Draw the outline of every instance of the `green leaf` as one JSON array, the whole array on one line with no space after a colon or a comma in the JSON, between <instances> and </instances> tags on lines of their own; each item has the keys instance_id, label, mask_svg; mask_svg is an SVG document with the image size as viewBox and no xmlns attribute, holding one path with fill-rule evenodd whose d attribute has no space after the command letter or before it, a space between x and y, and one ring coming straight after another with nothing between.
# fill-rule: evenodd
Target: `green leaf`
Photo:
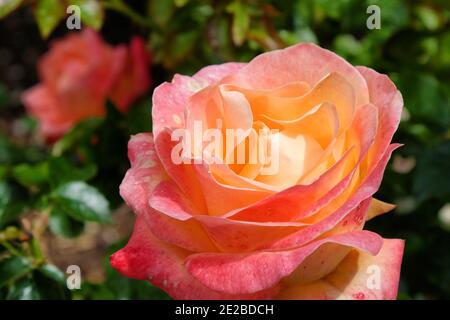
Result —
<instances>
[{"instance_id":1,"label":"green leaf","mask_svg":"<svg viewBox=\"0 0 450 320\"><path fill-rule=\"evenodd\" d=\"M241 2L240 0L236 0L227 6L227 11L232 13L233 17L232 30L232 35L233 41L235 45L240 46L244 43L250 24L250 16L248 8L246 4Z\"/></svg>"},{"instance_id":2,"label":"green leaf","mask_svg":"<svg viewBox=\"0 0 450 320\"><path fill-rule=\"evenodd\" d=\"M96 175L97 171L97 167L95 163L90 163L82 167L78 167L69 162L69 160L63 157L52 157L49 161L49 178L51 186L54 188L64 183L72 181L86 181L90 179Z\"/></svg>"},{"instance_id":3,"label":"green leaf","mask_svg":"<svg viewBox=\"0 0 450 320\"><path fill-rule=\"evenodd\" d=\"M15 162L22 158L22 154L20 149L15 145L6 137L0 134L0 163L5 164L10 164Z\"/></svg>"},{"instance_id":4,"label":"green leaf","mask_svg":"<svg viewBox=\"0 0 450 320\"><path fill-rule=\"evenodd\" d=\"M38 288L36 284L30 276L26 278L22 279L14 284L9 291L7 298L9 300L39 300L41 297Z\"/></svg>"},{"instance_id":5,"label":"green leaf","mask_svg":"<svg viewBox=\"0 0 450 320\"><path fill-rule=\"evenodd\" d=\"M45 264L38 269L33 272L33 281L36 285L40 298L43 299L57 300L68 299L71 297L70 292L67 287L65 280L65 276L63 272L59 270L55 265Z\"/></svg>"},{"instance_id":6,"label":"green leaf","mask_svg":"<svg viewBox=\"0 0 450 320\"><path fill-rule=\"evenodd\" d=\"M175 5L178 7L182 7L186 5L189 1L190 0L174 0Z\"/></svg>"},{"instance_id":7,"label":"green leaf","mask_svg":"<svg viewBox=\"0 0 450 320\"><path fill-rule=\"evenodd\" d=\"M418 160L417 168L415 172L413 184L413 190L417 198L421 201L433 198L446 197L450 196L450 141L447 141L423 153L423 154Z\"/></svg>"},{"instance_id":8,"label":"green leaf","mask_svg":"<svg viewBox=\"0 0 450 320\"><path fill-rule=\"evenodd\" d=\"M91 139L93 132L100 127L104 120L101 118L90 118L79 123L61 138L57 141L53 147L52 152L53 156L58 156L62 155L65 151L69 150L77 144L83 141L88 141Z\"/></svg>"},{"instance_id":9,"label":"green leaf","mask_svg":"<svg viewBox=\"0 0 450 320\"><path fill-rule=\"evenodd\" d=\"M156 1L152 0L148 2L148 8L149 14L156 25L162 28L166 27L170 20L174 12L175 8L173 1Z\"/></svg>"},{"instance_id":10,"label":"green leaf","mask_svg":"<svg viewBox=\"0 0 450 320\"><path fill-rule=\"evenodd\" d=\"M8 223L16 219L22 212L25 206L23 202L22 191L18 186L8 183L5 181L0 181L0 227L4 226Z\"/></svg>"},{"instance_id":11,"label":"green leaf","mask_svg":"<svg viewBox=\"0 0 450 320\"><path fill-rule=\"evenodd\" d=\"M27 258L19 256L14 256L0 261L0 287L12 282L30 272L32 268L31 262Z\"/></svg>"},{"instance_id":12,"label":"green leaf","mask_svg":"<svg viewBox=\"0 0 450 320\"><path fill-rule=\"evenodd\" d=\"M0 2L0 19L4 17L13 11L20 6L20 4L24 1L22 0L3 0L1 1Z\"/></svg>"},{"instance_id":13,"label":"green leaf","mask_svg":"<svg viewBox=\"0 0 450 320\"><path fill-rule=\"evenodd\" d=\"M43 162L35 165L25 164L21 164L14 167L12 173L13 177L21 184L25 186L34 186L39 185L47 181L49 175L48 164L47 162Z\"/></svg>"},{"instance_id":14,"label":"green leaf","mask_svg":"<svg viewBox=\"0 0 450 320\"><path fill-rule=\"evenodd\" d=\"M143 101L143 102L133 106L129 111L126 116L127 126L129 135L133 135L142 132L147 132L151 131L151 107L147 100Z\"/></svg>"},{"instance_id":15,"label":"green leaf","mask_svg":"<svg viewBox=\"0 0 450 320\"><path fill-rule=\"evenodd\" d=\"M111 218L110 213L109 204L106 198L95 188L81 181L77 181L64 184L60 186L53 192L52 196L61 209L65 211L75 219L82 221L110 222Z\"/></svg>"},{"instance_id":16,"label":"green leaf","mask_svg":"<svg viewBox=\"0 0 450 320\"><path fill-rule=\"evenodd\" d=\"M0 108L1 108L6 105L9 99L7 90L5 86L1 84L0 85Z\"/></svg>"},{"instance_id":17,"label":"green leaf","mask_svg":"<svg viewBox=\"0 0 450 320\"><path fill-rule=\"evenodd\" d=\"M433 31L437 30L440 26L440 20L439 13L431 8L426 6L419 6L415 8L416 14L418 17L420 23L424 28L428 30Z\"/></svg>"},{"instance_id":18,"label":"green leaf","mask_svg":"<svg viewBox=\"0 0 450 320\"><path fill-rule=\"evenodd\" d=\"M65 15L65 8L63 2L59 0L38 0L35 9L35 15L38 26L42 37L47 38L50 34L56 27Z\"/></svg>"},{"instance_id":19,"label":"green leaf","mask_svg":"<svg viewBox=\"0 0 450 320\"><path fill-rule=\"evenodd\" d=\"M84 24L97 30L98 30L102 27L104 20L104 11L102 6L100 2L96 0L71 0L69 4L75 5L79 7L81 12L81 20Z\"/></svg>"},{"instance_id":20,"label":"green leaf","mask_svg":"<svg viewBox=\"0 0 450 320\"><path fill-rule=\"evenodd\" d=\"M85 224L84 223L74 219L62 209L57 205L51 210L49 225L50 229L54 234L69 238L77 237L83 232Z\"/></svg>"},{"instance_id":21,"label":"green leaf","mask_svg":"<svg viewBox=\"0 0 450 320\"><path fill-rule=\"evenodd\" d=\"M65 274L54 265L50 264L45 264L37 269L38 273L39 272L46 277L60 284L64 284L65 282Z\"/></svg>"},{"instance_id":22,"label":"green leaf","mask_svg":"<svg viewBox=\"0 0 450 320\"><path fill-rule=\"evenodd\" d=\"M421 73L404 72L397 83L405 101L405 105L411 113L414 118L423 121L425 120L443 127L447 129L450 125L450 92L440 82L434 75Z\"/></svg>"},{"instance_id":23,"label":"green leaf","mask_svg":"<svg viewBox=\"0 0 450 320\"><path fill-rule=\"evenodd\" d=\"M191 31L181 32L176 35L171 44L171 50L173 59L178 60L176 61L183 59L194 47L197 42L198 36L198 30L189 30Z\"/></svg>"}]
</instances>

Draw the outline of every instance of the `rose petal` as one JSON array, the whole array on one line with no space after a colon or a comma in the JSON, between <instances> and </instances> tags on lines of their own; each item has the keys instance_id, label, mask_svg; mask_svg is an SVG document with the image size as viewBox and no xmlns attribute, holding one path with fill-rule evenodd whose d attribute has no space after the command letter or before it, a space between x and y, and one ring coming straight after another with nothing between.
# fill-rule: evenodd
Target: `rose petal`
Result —
<instances>
[{"instance_id":1,"label":"rose petal","mask_svg":"<svg viewBox=\"0 0 450 320\"><path fill-rule=\"evenodd\" d=\"M153 132L156 136L163 127L168 127L179 128L184 127L185 120L184 113L190 97L201 89L209 85L217 82L224 77L240 69L245 64L235 63L225 63L225 64L209 66L201 70L195 75L191 77L175 75L171 83L166 82L157 87L154 91L153 96L152 116L153 120Z\"/></svg>"},{"instance_id":2,"label":"rose petal","mask_svg":"<svg viewBox=\"0 0 450 320\"><path fill-rule=\"evenodd\" d=\"M364 181L355 193L343 206L321 221L309 227L307 227L273 244L273 248L282 249L296 247L312 240L326 232L331 230L341 223L343 223L349 214L363 204L364 200L370 200L370 198L378 189L386 166L391 154L399 145L392 144L383 158ZM364 222L364 215L361 215L360 224L361 226Z\"/></svg>"},{"instance_id":3,"label":"rose petal","mask_svg":"<svg viewBox=\"0 0 450 320\"><path fill-rule=\"evenodd\" d=\"M276 298L284 300L293 299L334 299L357 300L394 300L397 296L404 245L404 241L396 239L384 239L382 248L375 257L364 252L353 250L334 271L324 278L309 284L296 286L282 290ZM377 280L380 280L378 288L377 286ZM381 276L377 279L377 275Z\"/></svg>"},{"instance_id":4,"label":"rose petal","mask_svg":"<svg viewBox=\"0 0 450 320\"><path fill-rule=\"evenodd\" d=\"M359 152L355 162L352 149L335 165L327 172L322 175L319 179L309 185L298 185L276 194L253 205L236 211L231 212L226 216L235 220L264 221L292 221L309 216L325 206L348 189L352 182L357 180L352 180L359 164L367 153L373 142L376 132L376 113L372 112L375 108L370 105L358 108L355 118L354 134L360 139L359 143L362 144L353 152ZM289 211L284 209L289 207ZM340 199L346 199L344 196Z\"/></svg>"},{"instance_id":5,"label":"rose petal","mask_svg":"<svg viewBox=\"0 0 450 320\"><path fill-rule=\"evenodd\" d=\"M282 86L292 82L304 81L312 87L329 74L334 72L342 75L351 84L355 91L356 95L356 105L363 105L369 103L368 91L366 82L356 69L343 59L332 52L321 48L315 44L305 43L292 46L282 50L277 50L265 53L258 56L241 69L234 74L227 82L247 88L260 89L269 89Z\"/></svg>"},{"instance_id":6,"label":"rose petal","mask_svg":"<svg viewBox=\"0 0 450 320\"><path fill-rule=\"evenodd\" d=\"M380 215L388 212L394 209L396 206L392 204L384 202L374 198L373 197L368 211L366 217L366 221L371 220L371 219Z\"/></svg>"},{"instance_id":7,"label":"rose petal","mask_svg":"<svg viewBox=\"0 0 450 320\"><path fill-rule=\"evenodd\" d=\"M266 299L274 296L278 290L277 285L267 290L248 295L229 295L217 292L206 287L189 274L185 268L183 262L190 252L160 241L153 236L142 217L138 217L135 226L132 237L124 248L114 254L110 258L110 262L113 267L126 276L137 279L150 281L152 284L162 289L175 299Z\"/></svg>"},{"instance_id":8,"label":"rose petal","mask_svg":"<svg viewBox=\"0 0 450 320\"><path fill-rule=\"evenodd\" d=\"M127 172L120 186L120 193L122 197L133 210L138 214L142 214L148 211L148 200L154 188L162 181L167 179L168 177L161 165L156 153L152 133L143 133L132 136L128 144L128 157L132 166Z\"/></svg>"},{"instance_id":9,"label":"rose petal","mask_svg":"<svg viewBox=\"0 0 450 320\"><path fill-rule=\"evenodd\" d=\"M386 75L380 74L370 68L362 67L357 67L358 70L365 79L368 86L371 102L378 108L379 118L379 127L377 137L375 141L374 146L371 151L368 162L377 163L388 147L392 139L394 133L398 127L400 120L403 104L402 96L390 79Z\"/></svg>"},{"instance_id":10,"label":"rose petal","mask_svg":"<svg viewBox=\"0 0 450 320\"><path fill-rule=\"evenodd\" d=\"M257 292L274 286L283 278L290 275L306 258L314 252L322 245L326 243L335 243L350 247L354 247L374 254L378 253L381 246L382 240L377 234L367 231L360 231L351 233L342 234L316 241L308 245L294 249L285 251L266 251L247 254L236 254L202 253L192 255L186 258L186 268L195 278L210 288L217 291L233 294L245 294Z\"/></svg>"},{"instance_id":11,"label":"rose petal","mask_svg":"<svg viewBox=\"0 0 450 320\"><path fill-rule=\"evenodd\" d=\"M225 218L202 215L198 215L191 206L188 199L182 195L173 183L163 181L156 188L152 194L148 204L154 209L149 215L148 223L153 233L160 239L192 251L207 251L211 252L220 250L226 252L244 252L262 248L269 245L275 241L292 233L305 225L301 223L258 223L234 221Z\"/></svg>"}]
</instances>

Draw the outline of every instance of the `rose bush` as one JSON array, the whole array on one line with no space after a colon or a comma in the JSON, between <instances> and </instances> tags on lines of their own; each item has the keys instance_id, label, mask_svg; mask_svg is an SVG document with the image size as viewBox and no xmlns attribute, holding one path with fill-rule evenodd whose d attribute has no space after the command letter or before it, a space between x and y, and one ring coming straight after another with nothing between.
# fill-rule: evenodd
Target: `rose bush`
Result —
<instances>
[{"instance_id":1,"label":"rose bush","mask_svg":"<svg viewBox=\"0 0 450 320\"><path fill-rule=\"evenodd\" d=\"M138 216L132 237L125 247L110 257L112 266L128 277L150 281L177 299L396 299L404 243L397 239L384 239L372 232L363 230L365 221L389 210L393 207L372 197L379 187L385 167L396 145L391 140L400 120L403 103L401 95L389 78L365 67L354 67L333 53L311 44L301 44L285 49L262 54L247 64L231 63L206 67L192 77L176 75L171 83L164 83L155 90L153 97L153 133L143 133L132 137L129 143L130 168L123 181L120 190L122 196ZM248 133L254 128L279 130L268 138L279 146L279 171L270 175L260 174L266 163L235 165L227 161L229 154L214 162L204 160L173 162L172 151L176 144L172 136L173 131L182 128L191 133L194 121L201 121L205 128L215 128L218 118L226 129L241 129ZM250 154L255 150L248 144L245 150Z\"/></svg>"},{"instance_id":2,"label":"rose bush","mask_svg":"<svg viewBox=\"0 0 450 320\"><path fill-rule=\"evenodd\" d=\"M42 134L49 140L54 140L58 138L79 121L88 117L97 116L102 116L106 113L105 102L107 98L111 99L122 112L127 111L134 99L141 95L148 89L150 82L148 69L149 65L149 54L146 50L144 42L140 37L133 37L129 49L124 45L112 47L105 43L97 33L90 28L80 33L73 33L54 43L49 52L45 54L39 62L38 69L41 82L24 93L22 99L29 113L38 119Z\"/></svg>"}]
</instances>

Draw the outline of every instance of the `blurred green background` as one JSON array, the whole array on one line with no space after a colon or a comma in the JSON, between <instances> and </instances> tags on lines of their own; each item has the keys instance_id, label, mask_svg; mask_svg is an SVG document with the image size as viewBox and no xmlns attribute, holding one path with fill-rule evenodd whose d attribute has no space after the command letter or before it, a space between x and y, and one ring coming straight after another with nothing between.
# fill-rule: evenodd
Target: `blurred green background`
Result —
<instances>
[{"instance_id":1,"label":"blurred green background","mask_svg":"<svg viewBox=\"0 0 450 320\"><path fill-rule=\"evenodd\" d=\"M168 298L162 292L146 283L127 279L119 275L107 265L108 254L125 243L131 230L132 215L118 196L118 186L128 166L126 144L129 134L150 130L149 105L151 91L124 116L110 106L106 119L92 119L82 122L55 145L49 148L34 134L36 123L25 114L19 98L22 91L37 83L36 64L38 57L47 50L49 42L66 34L64 11L54 9L63 4L74 3L82 7L83 25L98 29L110 43L128 42L133 34L144 35L153 54L152 78L155 86L178 73L191 74L206 65L231 61L248 61L259 53L302 42L313 42L332 50L355 65L364 65L389 75L403 94L405 105L401 125L393 140L405 145L394 154L376 198L398 205L396 210L368 223L366 227L384 236L407 239L399 293L399 299L450 299L450 2L446 0L319 0L265 1L224 0L102 1L89 0L67 1L40 0L30 1L7 0L0 3L0 141L0 298L20 299L132 299ZM87 208L94 213L94 219L83 216L82 212L66 212L65 201L76 201L82 207L82 199L65 199L62 189L70 183L81 183L85 191L109 203L110 214L107 219L95 218L96 208ZM68 291L65 285L65 269L68 264L79 264L83 271L82 290ZM369 30L366 26L368 5L378 5L381 10L381 29ZM90 142L93 133L100 139L94 148Z\"/></svg>"}]
</instances>

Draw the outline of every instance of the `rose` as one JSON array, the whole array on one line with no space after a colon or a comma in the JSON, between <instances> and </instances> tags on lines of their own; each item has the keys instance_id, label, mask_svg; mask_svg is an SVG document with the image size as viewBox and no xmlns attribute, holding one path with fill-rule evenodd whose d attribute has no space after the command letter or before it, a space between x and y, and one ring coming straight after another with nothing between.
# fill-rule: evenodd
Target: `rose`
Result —
<instances>
[{"instance_id":1,"label":"rose","mask_svg":"<svg viewBox=\"0 0 450 320\"><path fill-rule=\"evenodd\" d=\"M389 144L398 125L403 104L401 95L389 78L365 67L354 67L333 53L311 44L300 44L286 49L262 54L247 64L231 63L206 67L192 77L176 75L171 83L164 83L155 90L153 97L153 134L143 133L132 137L129 143L129 155L131 166L120 187L121 195L137 215L134 231L128 245L110 257L112 266L128 277L148 280L177 299L241 299L262 298L285 299L396 299L403 248L403 240L384 239L371 231L362 230L366 220L392 209L391 205L372 198L379 186L386 165L393 150L399 146ZM234 157L212 153L206 141L178 154L183 161L173 161L173 151L178 145L173 133L180 129L195 135L194 125L196 121L202 122L204 130L214 128L220 123L219 129L241 129L250 134L252 128L278 129L268 137L270 142L277 143L279 164L277 172L266 175L260 173L266 163L241 164L228 161ZM256 150L249 143L245 148L247 156ZM247 137L241 144L251 140Z\"/></svg>"},{"instance_id":2,"label":"rose","mask_svg":"<svg viewBox=\"0 0 450 320\"><path fill-rule=\"evenodd\" d=\"M88 28L80 33L73 33L54 43L49 52L44 55L40 61L38 69L41 80L39 84L24 92L22 100L29 113L38 119L42 134L49 140L54 140L58 138L79 121L88 117L102 116L106 113L105 100L109 97L117 106L123 112L127 111L134 99L145 92L148 88L150 83L148 72L149 58L142 39L138 37L133 38L129 50L125 45L120 45L114 48L105 43L96 32Z\"/></svg>"}]
</instances>

